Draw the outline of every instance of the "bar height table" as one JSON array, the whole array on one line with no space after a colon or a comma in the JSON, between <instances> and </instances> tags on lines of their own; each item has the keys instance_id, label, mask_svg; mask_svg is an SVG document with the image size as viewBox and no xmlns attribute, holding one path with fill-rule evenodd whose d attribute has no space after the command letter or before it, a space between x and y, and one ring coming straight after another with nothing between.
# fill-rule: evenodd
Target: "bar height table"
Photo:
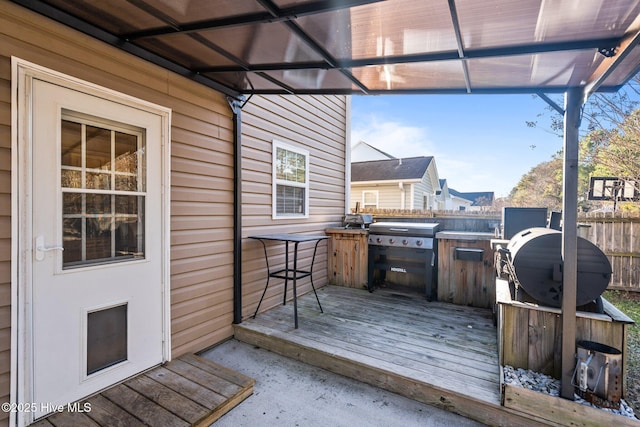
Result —
<instances>
[{"instance_id":1,"label":"bar height table","mask_svg":"<svg viewBox=\"0 0 640 427\"><path fill-rule=\"evenodd\" d=\"M312 288L319 306L321 312L323 312L313 281L312 272L318 245L323 240L328 239L328 236L322 235L307 235L297 234L282 233L278 234L272 234L248 236L249 238L258 240L262 243L264 251L267 270L267 281L263 292L253 317L255 318L267 290L269 283L271 277L285 279L284 296L283 305L286 305L287 287L290 279L293 283L294 321L296 330L298 326L297 301L297 280L307 277L310 277ZM272 272L270 268L265 241L285 242L285 268ZM315 241L315 246L309 270L303 270L298 268L298 248L300 243ZM294 243L293 256L293 268L289 268L289 243Z\"/></svg>"}]
</instances>

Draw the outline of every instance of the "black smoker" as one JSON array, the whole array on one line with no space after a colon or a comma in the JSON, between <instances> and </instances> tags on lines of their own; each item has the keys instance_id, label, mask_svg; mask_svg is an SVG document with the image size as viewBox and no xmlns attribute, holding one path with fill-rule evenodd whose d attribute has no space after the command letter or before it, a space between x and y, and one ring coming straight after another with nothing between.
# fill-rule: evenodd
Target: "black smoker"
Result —
<instances>
[{"instance_id":1,"label":"black smoker","mask_svg":"<svg viewBox=\"0 0 640 427\"><path fill-rule=\"evenodd\" d=\"M556 230L534 227L516 233L510 240L506 249L499 250L501 257L500 262L496 263L501 273L506 273L512 287L515 299L534 302L553 307L560 307L562 302L563 264L561 253L562 233ZM608 258L597 246L585 239L578 237L577 254L577 286L576 305L583 311L602 312L601 294L606 290L612 276L612 269Z\"/></svg>"},{"instance_id":2,"label":"black smoker","mask_svg":"<svg viewBox=\"0 0 640 427\"><path fill-rule=\"evenodd\" d=\"M437 244L435 236L440 224L434 223L375 222L369 225L368 252L368 288L371 293L375 284L384 282L387 271L403 274L415 275L419 281L424 283L425 295L429 301L436 299L437 269ZM374 276L377 270L379 274L377 281Z\"/></svg>"}]
</instances>

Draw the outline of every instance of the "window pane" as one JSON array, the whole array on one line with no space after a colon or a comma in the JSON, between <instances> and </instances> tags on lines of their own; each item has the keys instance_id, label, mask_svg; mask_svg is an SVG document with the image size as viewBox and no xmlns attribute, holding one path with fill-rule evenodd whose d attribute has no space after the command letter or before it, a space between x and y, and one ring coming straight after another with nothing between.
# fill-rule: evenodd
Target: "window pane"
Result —
<instances>
[{"instance_id":1,"label":"window pane","mask_svg":"<svg viewBox=\"0 0 640 427\"><path fill-rule=\"evenodd\" d=\"M86 210L87 214L111 214L111 195L97 194L86 194Z\"/></svg>"},{"instance_id":2,"label":"window pane","mask_svg":"<svg viewBox=\"0 0 640 427\"><path fill-rule=\"evenodd\" d=\"M77 170L61 170L61 186L65 188L82 188L81 171Z\"/></svg>"},{"instance_id":3,"label":"window pane","mask_svg":"<svg viewBox=\"0 0 640 427\"><path fill-rule=\"evenodd\" d=\"M137 176L127 176L115 175L115 189L122 191L137 191Z\"/></svg>"},{"instance_id":4,"label":"window pane","mask_svg":"<svg viewBox=\"0 0 640 427\"><path fill-rule=\"evenodd\" d=\"M86 168L109 170L111 169L111 131L109 130L91 126L86 126Z\"/></svg>"},{"instance_id":5,"label":"window pane","mask_svg":"<svg viewBox=\"0 0 640 427\"><path fill-rule=\"evenodd\" d=\"M86 184L85 188L90 189L100 189L107 190L111 189L111 174L107 173L100 173L86 172Z\"/></svg>"},{"instance_id":6,"label":"window pane","mask_svg":"<svg viewBox=\"0 0 640 427\"><path fill-rule=\"evenodd\" d=\"M82 128L81 124L72 122L66 120L62 120L61 133L61 164L67 166L71 166L82 167L82 133L81 135Z\"/></svg>"},{"instance_id":7,"label":"window pane","mask_svg":"<svg viewBox=\"0 0 640 427\"><path fill-rule=\"evenodd\" d=\"M306 175L306 156L302 154L297 153L281 148L277 148L276 157L276 179L301 183L305 183Z\"/></svg>"},{"instance_id":8,"label":"window pane","mask_svg":"<svg viewBox=\"0 0 640 427\"><path fill-rule=\"evenodd\" d=\"M126 134L119 132L115 132L115 171L134 173L137 171L137 153L138 151L137 146L138 138L134 135Z\"/></svg>"},{"instance_id":9,"label":"window pane","mask_svg":"<svg viewBox=\"0 0 640 427\"><path fill-rule=\"evenodd\" d=\"M63 193L63 215L76 214L82 214L82 194L74 193Z\"/></svg>"},{"instance_id":10,"label":"window pane","mask_svg":"<svg viewBox=\"0 0 640 427\"><path fill-rule=\"evenodd\" d=\"M281 185L277 185L277 214L286 214L305 215L305 189L303 188Z\"/></svg>"},{"instance_id":11,"label":"window pane","mask_svg":"<svg viewBox=\"0 0 640 427\"><path fill-rule=\"evenodd\" d=\"M111 257L111 217L105 217L103 218L86 218L86 260L93 260L109 258Z\"/></svg>"},{"instance_id":12,"label":"window pane","mask_svg":"<svg viewBox=\"0 0 640 427\"><path fill-rule=\"evenodd\" d=\"M138 218L129 218L125 219L116 219L115 250L115 257L127 257L142 258L144 253L144 237L141 233L143 223L138 221Z\"/></svg>"},{"instance_id":13,"label":"window pane","mask_svg":"<svg viewBox=\"0 0 640 427\"><path fill-rule=\"evenodd\" d=\"M364 203L367 204L376 204L376 200L377 198L375 193L369 192L365 192L364 195Z\"/></svg>"},{"instance_id":14,"label":"window pane","mask_svg":"<svg viewBox=\"0 0 640 427\"><path fill-rule=\"evenodd\" d=\"M78 218L69 218L63 220L63 243L64 251L62 252L63 256L63 264L77 262L82 260L82 219Z\"/></svg>"},{"instance_id":15,"label":"window pane","mask_svg":"<svg viewBox=\"0 0 640 427\"><path fill-rule=\"evenodd\" d=\"M116 214L130 214L137 215L138 213L137 203L139 198L144 199L141 197L133 196L115 195L115 202Z\"/></svg>"}]
</instances>

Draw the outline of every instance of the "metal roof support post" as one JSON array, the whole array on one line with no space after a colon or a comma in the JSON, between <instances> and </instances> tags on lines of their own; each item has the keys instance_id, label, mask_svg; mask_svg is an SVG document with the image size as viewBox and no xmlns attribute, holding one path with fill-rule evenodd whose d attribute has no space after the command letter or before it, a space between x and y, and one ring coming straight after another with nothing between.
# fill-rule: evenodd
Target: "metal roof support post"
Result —
<instances>
[{"instance_id":1,"label":"metal roof support post","mask_svg":"<svg viewBox=\"0 0 640 427\"><path fill-rule=\"evenodd\" d=\"M562 356L561 397L574 400L574 388L572 382L572 378L575 365L576 341L576 306L577 284L577 208L579 133L581 110L583 99L583 88L571 88L565 93L564 134L563 204L562 252L563 268L562 318Z\"/></svg>"},{"instance_id":2,"label":"metal roof support post","mask_svg":"<svg viewBox=\"0 0 640 427\"><path fill-rule=\"evenodd\" d=\"M233 215L234 219L233 234L233 252L234 256L233 275L233 324L239 324L242 322L242 217L242 209L241 188L242 184L241 163L242 156L241 145L241 116L243 104L240 100L229 97L227 99L233 113L234 174L234 196Z\"/></svg>"}]
</instances>

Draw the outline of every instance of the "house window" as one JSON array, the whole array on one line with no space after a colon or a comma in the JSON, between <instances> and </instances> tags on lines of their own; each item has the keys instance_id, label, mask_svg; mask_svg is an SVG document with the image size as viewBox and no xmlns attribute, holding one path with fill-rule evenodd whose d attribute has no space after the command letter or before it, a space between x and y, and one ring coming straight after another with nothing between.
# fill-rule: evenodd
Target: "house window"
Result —
<instances>
[{"instance_id":1,"label":"house window","mask_svg":"<svg viewBox=\"0 0 640 427\"><path fill-rule=\"evenodd\" d=\"M432 209L431 204L431 196L428 194L423 194L423 205L422 209L425 210L430 210Z\"/></svg>"},{"instance_id":2,"label":"house window","mask_svg":"<svg viewBox=\"0 0 640 427\"><path fill-rule=\"evenodd\" d=\"M297 217L304 218L308 217L309 195L309 152L305 150L282 143L277 141L273 141L273 157L272 161L273 169L273 187L272 191L273 199L273 218L286 218Z\"/></svg>"},{"instance_id":3,"label":"house window","mask_svg":"<svg viewBox=\"0 0 640 427\"><path fill-rule=\"evenodd\" d=\"M378 191L362 191L363 208L376 209L378 208Z\"/></svg>"}]
</instances>

